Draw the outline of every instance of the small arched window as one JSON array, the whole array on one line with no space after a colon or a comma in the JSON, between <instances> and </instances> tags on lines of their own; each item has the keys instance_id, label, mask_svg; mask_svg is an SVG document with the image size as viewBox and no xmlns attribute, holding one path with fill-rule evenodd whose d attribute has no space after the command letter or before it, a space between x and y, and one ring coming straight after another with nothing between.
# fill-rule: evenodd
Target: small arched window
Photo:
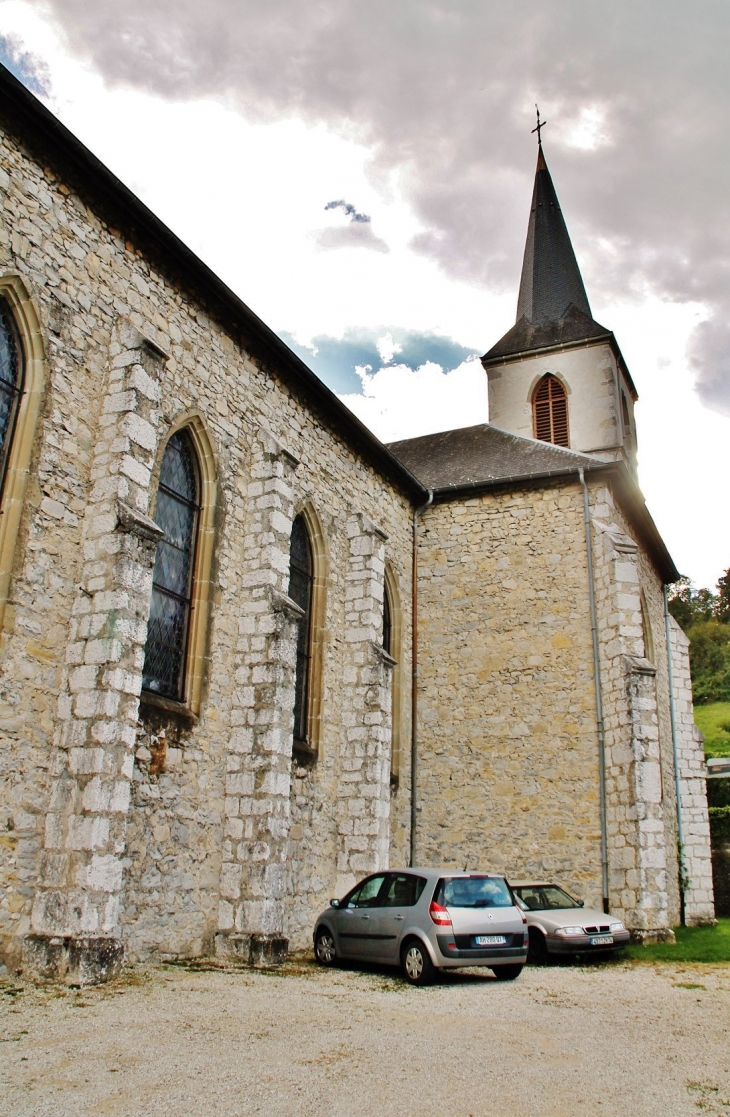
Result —
<instances>
[{"instance_id":1,"label":"small arched window","mask_svg":"<svg viewBox=\"0 0 730 1117\"><path fill-rule=\"evenodd\" d=\"M539 382L533 396L533 423L534 435L536 439L562 446L569 447L568 413L567 396L563 386L558 378L548 372Z\"/></svg>"},{"instance_id":2,"label":"small arched window","mask_svg":"<svg viewBox=\"0 0 730 1117\"><path fill-rule=\"evenodd\" d=\"M393 655L392 610L389 587L386 580L384 588L383 617L383 625L382 648L392 657Z\"/></svg>"},{"instance_id":3,"label":"small arched window","mask_svg":"<svg viewBox=\"0 0 730 1117\"><path fill-rule=\"evenodd\" d=\"M10 308L4 300L0 300L0 488L4 480L23 383L23 373L21 351Z\"/></svg>"},{"instance_id":4,"label":"small arched window","mask_svg":"<svg viewBox=\"0 0 730 1117\"><path fill-rule=\"evenodd\" d=\"M297 642L294 717L294 745L306 749L310 748L307 737L310 677L313 575L313 562L312 549L304 516L300 513L293 522L290 543L290 566L289 597L303 610L304 615L300 621Z\"/></svg>"},{"instance_id":5,"label":"small arched window","mask_svg":"<svg viewBox=\"0 0 730 1117\"><path fill-rule=\"evenodd\" d=\"M653 635L650 619L648 604L643 588L640 592L641 617L642 623L642 630L644 645L644 657L651 662L655 662L655 653Z\"/></svg>"},{"instance_id":6,"label":"small arched window","mask_svg":"<svg viewBox=\"0 0 730 1117\"><path fill-rule=\"evenodd\" d=\"M165 449L161 467L155 519L165 534L157 546L142 686L147 690L167 698L182 700L185 696L185 669L193 590L193 578L200 506L200 481L198 465L190 436L184 428L171 436Z\"/></svg>"}]
</instances>

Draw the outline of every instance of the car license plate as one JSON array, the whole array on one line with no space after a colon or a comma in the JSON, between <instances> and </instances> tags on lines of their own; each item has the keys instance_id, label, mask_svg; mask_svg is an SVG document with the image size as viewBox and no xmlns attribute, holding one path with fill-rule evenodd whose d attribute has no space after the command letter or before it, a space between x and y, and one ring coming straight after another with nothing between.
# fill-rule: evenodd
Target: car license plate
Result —
<instances>
[{"instance_id":1,"label":"car license plate","mask_svg":"<svg viewBox=\"0 0 730 1117\"><path fill-rule=\"evenodd\" d=\"M479 935L474 937L476 946L495 945L504 945L506 942L506 937L503 935Z\"/></svg>"},{"instance_id":2,"label":"car license plate","mask_svg":"<svg viewBox=\"0 0 730 1117\"><path fill-rule=\"evenodd\" d=\"M590 945L594 945L598 946L603 945L609 945L613 944L614 940L613 935L602 935L604 936L592 937L590 940Z\"/></svg>"}]
</instances>

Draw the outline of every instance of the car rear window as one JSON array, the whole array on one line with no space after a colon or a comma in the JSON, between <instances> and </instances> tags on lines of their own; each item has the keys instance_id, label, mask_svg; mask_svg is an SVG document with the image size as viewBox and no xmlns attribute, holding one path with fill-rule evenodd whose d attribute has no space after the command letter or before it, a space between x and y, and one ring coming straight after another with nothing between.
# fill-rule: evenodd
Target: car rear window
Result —
<instances>
[{"instance_id":1,"label":"car rear window","mask_svg":"<svg viewBox=\"0 0 730 1117\"><path fill-rule=\"evenodd\" d=\"M435 902L447 908L467 908L512 907L514 902L508 886L503 878L498 878L477 875L466 877L447 877L440 880L434 896Z\"/></svg>"}]
</instances>

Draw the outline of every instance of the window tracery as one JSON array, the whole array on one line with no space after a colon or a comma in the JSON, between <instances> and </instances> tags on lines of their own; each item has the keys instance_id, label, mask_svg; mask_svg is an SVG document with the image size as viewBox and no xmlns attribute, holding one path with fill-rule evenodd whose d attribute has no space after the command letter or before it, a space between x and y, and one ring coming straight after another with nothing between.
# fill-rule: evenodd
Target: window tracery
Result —
<instances>
[{"instance_id":1,"label":"window tracery","mask_svg":"<svg viewBox=\"0 0 730 1117\"><path fill-rule=\"evenodd\" d=\"M311 653L312 595L314 575L312 549L304 516L300 513L293 521L290 543L290 568L289 595L303 611L304 615L300 621L297 642L294 713L294 746L309 748L308 723Z\"/></svg>"},{"instance_id":2,"label":"window tracery","mask_svg":"<svg viewBox=\"0 0 730 1117\"><path fill-rule=\"evenodd\" d=\"M200 484L198 464L191 440L183 428L172 435L166 446L161 467L155 519L165 535L157 547L143 676L143 688L153 693L176 700L184 699L185 667L193 592L194 567L200 508Z\"/></svg>"},{"instance_id":3,"label":"window tracery","mask_svg":"<svg viewBox=\"0 0 730 1117\"><path fill-rule=\"evenodd\" d=\"M0 488L4 479L23 382L23 374L21 352L10 309L4 300L0 300Z\"/></svg>"}]
</instances>

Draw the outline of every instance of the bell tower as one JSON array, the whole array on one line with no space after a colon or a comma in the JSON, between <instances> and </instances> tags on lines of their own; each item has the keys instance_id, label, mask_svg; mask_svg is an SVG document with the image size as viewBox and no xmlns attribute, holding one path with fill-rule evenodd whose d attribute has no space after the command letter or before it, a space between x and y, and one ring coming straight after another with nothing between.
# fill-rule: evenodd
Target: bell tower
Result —
<instances>
[{"instance_id":1,"label":"bell tower","mask_svg":"<svg viewBox=\"0 0 730 1117\"><path fill-rule=\"evenodd\" d=\"M488 377L489 423L511 433L534 438L610 460L624 460L634 470L636 463L636 434L633 408L638 395L613 333L593 320L585 288L541 143L538 138L538 159L520 284L515 325L481 358Z\"/></svg>"}]
</instances>

